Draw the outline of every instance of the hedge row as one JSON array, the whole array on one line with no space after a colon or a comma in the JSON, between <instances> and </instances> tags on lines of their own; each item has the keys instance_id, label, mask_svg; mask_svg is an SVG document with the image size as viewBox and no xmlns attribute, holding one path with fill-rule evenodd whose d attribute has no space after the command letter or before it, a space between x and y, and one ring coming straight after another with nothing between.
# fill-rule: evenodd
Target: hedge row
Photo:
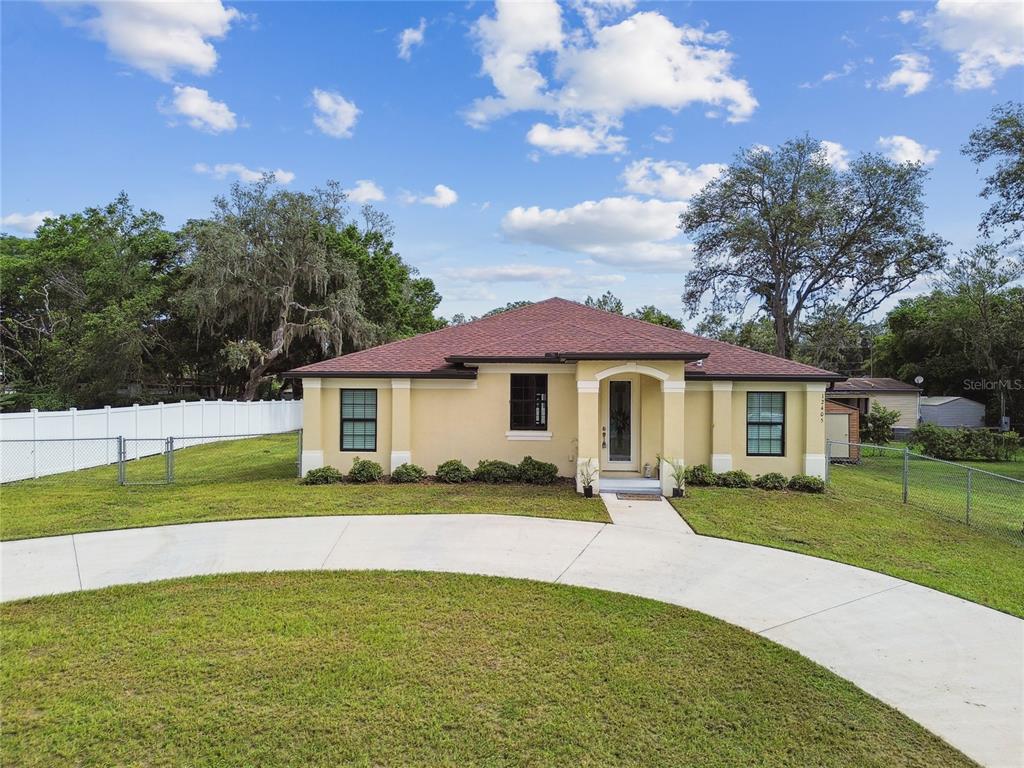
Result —
<instances>
[{"instance_id":1,"label":"hedge row","mask_svg":"<svg viewBox=\"0 0 1024 768\"><path fill-rule=\"evenodd\" d=\"M976 429L946 428L931 424L922 424L911 432L910 443L919 447L925 455L949 461L979 460L988 461L1013 461L1023 445L1019 434L1011 431L1002 433Z\"/></svg>"},{"instance_id":2,"label":"hedge row","mask_svg":"<svg viewBox=\"0 0 1024 768\"><path fill-rule=\"evenodd\" d=\"M445 461L436 468L435 478L438 482L456 484L472 480L489 484L519 483L546 485L554 483L558 478L558 467L553 463L538 461L527 455L518 465L499 460L481 460L475 470L471 470L462 462L456 459ZM306 485L316 485L338 483L346 480L358 483L380 482L384 477L383 467L377 462L356 457L347 476L334 467L327 466L309 470L301 481ZM411 483L420 482L427 478L427 471L415 464L405 463L395 468L390 477L393 483Z\"/></svg>"},{"instance_id":3,"label":"hedge row","mask_svg":"<svg viewBox=\"0 0 1024 768\"><path fill-rule=\"evenodd\" d=\"M686 484L694 486L713 486L731 488L749 488L754 487L766 490L781 490L786 489L811 493L825 493L825 484L820 478L799 474L787 479L783 474L775 472L767 473L754 478L748 473L742 470L732 470L721 473L715 473L705 464L687 466L685 473Z\"/></svg>"}]
</instances>

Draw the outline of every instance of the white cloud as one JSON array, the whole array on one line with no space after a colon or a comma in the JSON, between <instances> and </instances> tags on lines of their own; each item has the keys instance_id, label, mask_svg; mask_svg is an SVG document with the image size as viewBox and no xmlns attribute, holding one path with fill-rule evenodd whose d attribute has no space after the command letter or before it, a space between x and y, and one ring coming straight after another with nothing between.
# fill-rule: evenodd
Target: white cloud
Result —
<instances>
[{"instance_id":1,"label":"white cloud","mask_svg":"<svg viewBox=\"0 0 1024 768\"><path fill-rule=\"evenodd\" d=\"M723 172L727 166L715 163L704 164L692 169L685 163L655 160L650 158L645 158L629 164L624 171L621 178L627 191L640 194L669 198L675 200L687 200L695 195L707 184Z\"/></svg>"},{"instance_id":2,"label":"white cloud","mask_svg":"<svg viewBox=\"0 0 1024 768\"><path fill-rule=\"evenodd\" d=\"M353 188L345 190L349 200L357 204L382 201L386 199L384 192L374 181L365 179L357 180Z\"/></svg>"},{"instance_id":3,"label":"white cloud","mask_svg":"<svg viewBox=\"0 0 1024 768\"><path fill-rule=\"evenodd\" d=\"M222 39L235 21L245 17L236 9L224 6L220 0L208 0L204 2L143 2L136 0L125 0L117 2L97 2L88 4L96 15L74 18L75 10L67 5L57 7L70 23L83 27L94 37L105 43L112 56L165 81L169 81L176 70L183 69L203 76L215 70L218 56L209 39Z\"/></svg>"},{"instance_id":4,"label":"white cloud","mask_svg":"<svg viewBox=\"0 0 1024 768\"><path fill-rule=\"evenodd\" d=\"M848 61L838 70L832 70L827 72L818 80L814 82L807 82L801 83L799 87L805 89L816 88L823 84L847 77L858 69L858 64L852 61Z\"/></svg>"},{"instance_id":5,"label":"white cloud","mask_svg":"<svg viewBox=\"0 0 1024 768\"><path fill-rule=\"evenodd\" d=\"M402 197L403 201L410 204L415 203L425 204L439 208L446 208L457 202L458 198L456 191L443 184L437 184L434 188L434 194L427 196L419 196L409 193L404 193Z\"/></svg>"},{"instance_id":6,"label":"white cloud","mask_svg":"<svg viewBox=\"0 0 1024 768\"><path fill-rule=\"evenodd\" d=\"M571 0L570 4L583 20L587 28L592 31L599 27L601 23L631 10L635 7L635 0Z\"/></svg>"},{"instance_id":7,"label":"white cloud","mask_svg":"<svg viewBox=\"0 0 1024 768\"><path fill-rule=\"evenodd\" d=\"M243 182L250 183L260 180L265 172L273 173L276 181L286 185L291 183L295 178L295 173L281 168L270 171L263 168L251 169L241 163L221 163L210 166L204 163L196 163L193 167L194 172L211 176L217 179L224 179L229 176L234 176Z\"/></svg>"},{"instance_id":8,"label":"white cloud","mask_svg":"<svg viewBox=\"0 0 1024 768\"><path fill-rule=\"evenodd\" d=\"M580 275L577 270L562 267L539 265L514 264L477 267L448 268L444 270L444 275L449 278L461 281L490 283L501 282L535 282L552 283L564 286L579 287L623 283L625 279L624 275L612 274Z\"/></svg>"},{"instance_id":9,"label":"white cloud","mask_svg":"<svg viewBox=\"0 0 1024 768\"><path fill-rule=\"evenodd\" d=\"M626 137L609 133L608 127L598 127L591 129L581 126L563 127L555 128L543 123L535 123L527 134L527 142L551 154L572 154L580 156L594 154L616 154L626 151Z\"/></svg>"},{"instance_id":10,"label":"white cloud","mask_svg":"<svg viewBox=\"0 0 1024 768\"><path fill-rule=\"evenodd\" d=\"M877 143L887 157L893 161L899 163L911 162L929 165L935 162L939 154L939 150L929 149L918 142L905 136L899 135L878 138Z\"/></svg>"},{"instance_id":11,"label":"white cloud","mask_svg":"<svg viewBox=\"0 0 1024 768\"><path fill-rule=\"evenodd\" d=\"M595 201L586 201L565 209L542 209L536 206L513 208L502 219L502 230L512 240L532 243L563 251L585 254L595 261L639 268L682 269L690 247L678 241L678 217L687 205L683 202L668 202L654 199L644 201L629 196L605 198Z\"/></svg>"},{"instance_id":12,"label":"white cloud","mask_svg":"<svg viewBox=\"0 0 1024 768\"><path fill-rule=\"evenodd\" d=\"M0 223L3 227L26 234L34 233L37 228L48 218L54 218L58 215L52 211L46 210L27 213L21 213L13 212L2 217Z\"/></svg>"},{"instance_id":13,"label":"white cloud","mask_svg":"<svg viewBox=\"0 0 1024 768\"><path fill-rule=\"evenodd\" d=\"M427 30L427 20L421 17L419 27L411 27L402 30L402 34L398 35L398 58L407 61L412 61L412 49L420 47L423 43L423 38L424 34Z\"/></svg>"},{"instance_id":14,"label":"white cloud","mask_svg":"<svg viewBox=\"0 0 1024 768\"><path fill-rule=\"evenodd\" d=\"M903 10L898 13L897 16L898 19L901 23L906 24L910 23L916 19L917 15L915 11L909 10Z\"/></svg>"},{"instance_id":15,"label":"white cloud","mask_svg":"<svg viewBox=\"0 0 1024 768\"><path fill-rule=\"evenodd\" d=\"M336 92L323 90L316 88L312 92L316 112L313 119L314 124L322 133L335 138L347 138L351 136L360 111L355 104Z\"/></svg>"},{"instance_id":16,"label":"white cloud","mask_svg":"<svg viewBox=\"0 0 1024 768\"><path fill-rule=\"evenodd\" d=\"M890 90L903 87L905 96L914 95L925 90L932 79L928 57L917 53L907 53L894 56L891 60L897 64L896 68L878 87L884 90Z\"/></svg>"},{"instance_id":17,"label":"white cloud","mask_svg":"<svg viewBox=\"0 0 1024 768\"><path fill-rule=\"evenodd\" d=\"M723 48L728 36L689 26L677 26L657 12L637 12L619 23L600 26L601 19L630 7L628 3L613 3L576 5L586 10L587 28L564 31L561 9L555 0L522 3L498 0L494 14L481 17L473 27L483 71L491 80L497 94L475 100L464 116L469 124L477 127L516 111L535 110L557 115L564 127L580 123L585 131L617 129L625 112L657 106L674 112L696 102L724 109L732 123L748 119L758 105L747 83L730 74L734 56ZM550 56L550 77L541 71Z\"/></svg>"},{"instance_id":18,"label":"white cloud","mask_svg":"<svg viewBox=\"0 0 1024 768\"><path fill-rule=\"evenodd\" d=\"M169 105L161 103L159 108L166 114L184 117L192 128L212 133L234 131L238 125L236 117L226 103L212 99L206 90L190 86L174 86L173 91L173 99Z\"/></svg>"},{"instance_id":19,"label":"white cloud","mask_svg":"<svg viewBox=\"0 0 1024 768\"><path fill-rule=\"evenodd\" d=\"M654 141L665 144L670 143L674 140L674 130L669 126L660 126L652 136Z\"/></svg>"},{"instance_id":20,"label":"white cloud","mask_svg":"<svg viewBox=\"0 0 1024 768\"><path fill-rule=\"evenodd\" d=\"M845 171L849 169L849 152L843 145L837 142L824 140L820 142L821 146L821 150L827 163L835 169L839 171Z\"/></svg>"},{"instance_id":21,"label":"white cloud","mask_svg":"<svg viewBox=\"0 0 1024 768\"><path fill-rule=\"evenodd\" d=\"M961 0L939 0L933 12L921 17L920 22L927 31L929 38L945 50L956 55L959 65L954 81L955 87L962 90L990 88L998 77L1010 68L1024 65L1024 6L1014 2L973 2Z\"/></svg>"}]
</instances>

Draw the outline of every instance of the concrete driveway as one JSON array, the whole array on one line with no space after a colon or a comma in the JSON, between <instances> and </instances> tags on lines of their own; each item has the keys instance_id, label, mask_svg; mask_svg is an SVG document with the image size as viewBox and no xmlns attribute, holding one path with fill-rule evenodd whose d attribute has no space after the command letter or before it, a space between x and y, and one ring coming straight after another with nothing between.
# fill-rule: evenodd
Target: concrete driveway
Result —
<instances>
[{"instance_id":1,"label":"concrete driveway","mask_svg":"<svg viewBox=\"0 0 1024 768\"><path fill-rule=\"evenodd\" d=\"M91 533L0 543L3 600L168 578L228 572L315 569L426 570L494 575L586 586L652 598L708 613L796 650L908 715L983 765L1019 768L1024 762L1024 621L970 602L874 572L789 552L657 528L490 515L412 515L290 518L207 523Z\"/></svg>"}]
</instances>

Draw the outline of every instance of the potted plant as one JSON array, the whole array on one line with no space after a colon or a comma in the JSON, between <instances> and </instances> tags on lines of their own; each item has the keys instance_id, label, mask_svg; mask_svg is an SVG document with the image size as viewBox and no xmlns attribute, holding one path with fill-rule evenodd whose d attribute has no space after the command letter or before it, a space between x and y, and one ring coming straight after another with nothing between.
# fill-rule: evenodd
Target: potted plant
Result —
<instances>
[{"instance_id":1,"label":"potted plant","mask_svg":"<svg viewBox=\"0 0 1024 768\"><path fill-rule=\"evenodd\" d=\"M579 475L585 498L593 498L593 483L597 476L597 471L589 461L579 467Z\"/></svg>"},{"instance_id":2,"label":"potted plant","mask_svg":"<svg viewBox=\"0 0 1024 768\"><path fill-rule=\"evenodd\" d=\"M672 490L672 498L680 498L685 496L685 466L683 462L677 461L670 461L672 469L671 474L675 486Z\"/></svg>"}]
</instances>

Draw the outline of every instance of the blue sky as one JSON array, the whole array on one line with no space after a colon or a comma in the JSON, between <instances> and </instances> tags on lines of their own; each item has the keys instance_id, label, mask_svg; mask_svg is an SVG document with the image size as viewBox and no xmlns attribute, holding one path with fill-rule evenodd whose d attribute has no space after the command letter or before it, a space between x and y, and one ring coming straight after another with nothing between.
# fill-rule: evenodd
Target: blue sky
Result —
<instances>
[{"instance_id":1,"label":"blue sky","mask_svg":"<svg viewBox=\"0 0 1024 768\"><path fill-rule=\"evenodd\" d=\"M210 211L210 199L242 174L275 169L291 189L307 189L333 178L393 216L402 257L436 281L443 295L442 313L477 313L512 300L616 292L629 308L650 302L676 315L690 252L673 224L689 197L742 147L774 144L805 133L829 142L834 164L865 150L926 162L932 174L927 186L928 225L960 248L975 243L981 179L958 149L995 103L1024 97L1024 9L1013 3L634 3L627 0L525 3L229 3L2 4L2 211L5 231L24 235L44 212L68 212L109 201L123 188L136 205L159 210L173 227Z\"/></svg>"}]
</instances>

